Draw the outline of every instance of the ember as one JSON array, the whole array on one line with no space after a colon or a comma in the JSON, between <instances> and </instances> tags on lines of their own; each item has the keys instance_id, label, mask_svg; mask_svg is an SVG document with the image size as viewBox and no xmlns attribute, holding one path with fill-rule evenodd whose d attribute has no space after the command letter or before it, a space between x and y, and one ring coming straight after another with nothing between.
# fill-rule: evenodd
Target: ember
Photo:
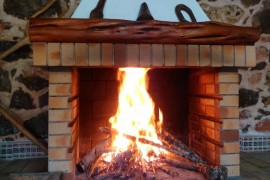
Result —
<instances>
[{"instance_id":1,"label":"ember","mask_svg":"<svg viewBox=\"0 0 270 180\"><path fill-rule=\"evenodd\" d=\"M209 165L177 139L162 128L162 113L159 109L158 119L155 115L154 110L154 103L149 95L147 91L147 85L146 74L148 69L144 68L120 68L118 74L118 79L120 82L118 109L115 115L110 118L111 128L100 127L99 131L108 135L107 139L101 142L88 152L76 166L79 172L84 172L84 178L77 179L175 179L191 179L226 179L227 175L227 169L222 167Z\"/></svg>"}]
</instances>

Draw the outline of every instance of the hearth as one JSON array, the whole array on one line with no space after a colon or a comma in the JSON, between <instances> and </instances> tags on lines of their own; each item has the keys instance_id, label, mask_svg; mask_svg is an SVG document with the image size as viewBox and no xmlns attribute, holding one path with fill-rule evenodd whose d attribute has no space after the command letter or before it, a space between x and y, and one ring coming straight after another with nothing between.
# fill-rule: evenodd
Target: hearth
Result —
<instances>
[{"instance_id":1,"label":"hearth","mask_svg":"<svg viewBox=\"0 0 270 180\"><path fill-rule=\"evenodd\" d=\"M155 21L132 22L119 20L85 19L34 19L30 21L29 35L33 44L34 60L34 65L49 67L49 172L59 171L75 173L75 166L86 153L90 149L102 139L105 135L95 134L99 126L108 127L108 119L115 113L117 106L117 89L116 72L118 68L126 67L149 68L149 92L156 105L156 109L164 110L164 128L178 138L210 165L221 165L227 167L229 176L239 176L239 139L238 78L237 67L251 67L255 65L255 52L254 43L259 39L259 34L256 29L239 27L215 23L174 23Z\"/></svg>"}]
</instances>

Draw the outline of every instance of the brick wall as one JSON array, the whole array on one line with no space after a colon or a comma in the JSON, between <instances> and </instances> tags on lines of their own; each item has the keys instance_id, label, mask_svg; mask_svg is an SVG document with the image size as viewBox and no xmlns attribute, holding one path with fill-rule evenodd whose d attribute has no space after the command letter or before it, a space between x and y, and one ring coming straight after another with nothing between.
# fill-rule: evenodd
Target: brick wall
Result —
<instances>
[{"instance_id":1,"label":"brick wall","mask_svg":"<svg viewBox=\"0 0 270 180\"><path fill-rule=\"evenodd\" d=\"M97 133L98 127L103 126L110 126L109 122L109 118L115 114L117 109L118 96L118 92L117 69L109 68L84 68L79 70L80 74L80 142L80 154L82 156L98 142L104 138L104 134ZM153 69L148 71L149 87L149 93L156 105L156 107L162 109L164 120L164 128L168 130L187 144L188 129L185 125L187 124L187 95L188 69Z\"/></svg>"},{"instance_id":2,"label":"brick wall","mask_svg":"<svg viewBox=\"0 0 270 180\"><path fill-rule=\"evenodd\" d=\"M190 73L189 90L189 96L190 94L189 103L189 110L190 114L189 117L190 139L189 138L191 148L211 164L220 165L220 156L219 158L220 150L220 133L221 125L219 117L219 101L218 96L219 92L218 81L218 73L217 69L201 69L199 70L194 70Z\"/></svg>"},{"instance_id":3,"label":"brick wall","mask_svg":"<svg viewBox=\"0 0 270 180\"><path fill-rule=\"evenodd\" d=\"M84 68L79 70L80 76L80 94L79 92L80 100L80 137L80 155L81 157L89 150L104 138L106 138L104 134L98 132L98 127L104 127L109 126L109 118L115 114L117 109L118 91L117 73L117 69L109 68L98 68L94 69Z\"/></svg>"},{"instance_id":4,"label":"brick wall","mask_svg":"<svg viewBox=\"0 0 270 180\"><path fill-rule=\"evenodd\" d=\"M78 120L79 116L78 115L78 74L75 68L50 68L49 75L49 82L50 80L49 89L49 136L48 141L49 155L49 163L48 168L49 172L61 171L66 172L74 172L75 165L78 161L78 135L79 131Z\"/></svg>"},{"instance_id":5,"label":"brick wall","mask_svg":"<svg viewBox=\"0 0 270 180\"><path fill-rule=\"evenodd\" d=\"M238 76L237 72L232 72L224 70L210 69L199 69L201 70L192 71L190 75L189 87L190 91L189 107L190 114L189 118L190 136L190 147L211 164L222 165L227 167L229 176L240 176L239 163L239 117Z\"/></svg>"},{"instance_id":6,"label":"brick wall","mask_svg":"<svg viewBox=\"0 0 270 180\"><path fill-rule=\"evenodd\" d=\"M223 99L220 103L220 117L223 121L221 128L221 140L224 146L221 150L220 160L220 164L226 166L228 169L228 176L240 176L240 159L239 154L240 150L239 145L239 99L238 95L239 91L238 78L239 77L237 71L234 72L219 72L219 85L220 93L223 97Z\"/></svg>"}]
</instances>

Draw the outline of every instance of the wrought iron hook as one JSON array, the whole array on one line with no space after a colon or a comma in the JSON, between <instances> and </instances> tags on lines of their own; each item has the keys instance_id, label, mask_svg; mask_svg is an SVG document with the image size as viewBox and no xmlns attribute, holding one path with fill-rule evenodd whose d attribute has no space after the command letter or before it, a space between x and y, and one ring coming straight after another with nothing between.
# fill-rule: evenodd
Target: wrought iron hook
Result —
<instances>
[{"instance_id":1,"label":"wrought iron hook","mask_svg":"<svg viewBox=\"0 0 270 180\"><path fill-rule=\"evenodd\" d=\"M191 9L185 5L181 4L177 5L175 8L175 12L180 22L190 22L186 20L181 11L185 11L189 16L191 20L191 22L197 22L197 21Z\"/></svg>"}]
</instances>

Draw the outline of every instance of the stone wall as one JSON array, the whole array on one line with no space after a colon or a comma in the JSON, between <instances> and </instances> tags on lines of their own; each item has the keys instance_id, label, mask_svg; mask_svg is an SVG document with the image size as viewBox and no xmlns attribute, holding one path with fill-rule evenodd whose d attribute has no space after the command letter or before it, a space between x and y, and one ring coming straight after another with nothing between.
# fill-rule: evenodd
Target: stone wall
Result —
<instances>
[{"instance_id":1,"label":"stone wall","mask_svg":"<svg viewBox=\"0 0 270 180\"><path fill-rule=\"evenodd\" d=\"M26 45L2 60L0 60L0 102L5 106L18 115L24 123L25 127L30 130L33 134L42 139L47 138L48 134L48 74L46 69L32 66L32 51L31 46ZM0 0L0 53L11 47L24 37L25 35L27 24L27 20L36 12L44 7L50 0ZM0 141L11 141L17 139L23 138L23 135L2 116L0 116ZM51 6L47 11L38 17L58 17L68 5L69 1L67 0L59 0Z\"/></svg>"},{"instance_id":2,"label":"stone wall","mask_svg":"<svg viewBox=\"0 0 270 180\"><path fill-rule=\"evenodd\" d=\"M270 71L269 67L270 37L270 4L269 0L197 0L201 5L211 20L244 26L248 26L261 27L263 34L260 41L256 44L257 50L257 66L253 68L239 70L240 96L240 105L241 109L240 116L240 127L244 133L270 132L270 112L268 109L270 102ZM30 46L25 46L0 61L0 100L3 104L21 117L27 127L35 134L42 138L47 138L48 79L48 75L46 69L32 66L32 51ZM9 48L25 36L27 20L32 14L47 4L50 0L0 0L0 53ZM0 115L0 140L12 140L20 138L21 134ZM39 17L58 17L63 11L63 7L69 5L69 0L58 0L50 9Z\"/></svg>"},{"instance_id":3,"label":"stone wall","mask_svg":"<svg viewBox=\"0 0 270 180\"><path fill-rule=\"evenodd\" d=\"M270 113L269 109L270 101L270 64L269 66L270 58L269 59L270 52L270 1L268 0L199 0L199 2L211 20L218 21L243 26L247 26L260 27L263 33L260 40L256 45L256 55L257 63L256 67L247 69L239 69L239 79L240 89L239 93L240 99L239 106L240 104L240 124L241 134L261 134L270 133Z\"/></svg>"}]
</instances>

